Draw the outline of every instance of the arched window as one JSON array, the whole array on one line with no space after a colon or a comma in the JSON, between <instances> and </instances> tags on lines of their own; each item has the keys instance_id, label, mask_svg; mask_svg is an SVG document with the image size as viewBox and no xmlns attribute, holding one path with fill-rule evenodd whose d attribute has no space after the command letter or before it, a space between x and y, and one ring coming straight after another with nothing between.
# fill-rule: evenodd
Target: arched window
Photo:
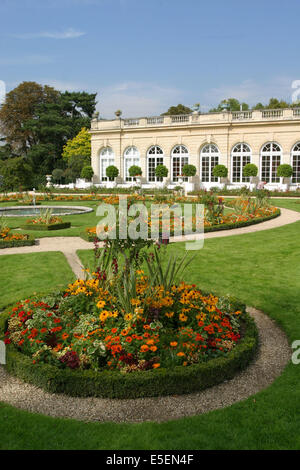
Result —
<instances>
[{"instance_id":1,"label":"arched window","mask_svg":"<svg viewBox=\"0 0 300 470\"><path fill-rule=\"evenodd\" d=\"M101 149L100 156L100 181L108 181L108 177L106 175L106 168L111 165L114 165L115 160L114 159L114 154L113 150L109 147L108 147Z\"/></svg>"},{"instance_id":2,"label":"arched window","mask_svg":"<svg viewBox=\"0 0 300 470\"><path fill-rule=\"evenodd\" d=\"M182 173L182 170L183 166L189 163L189 153L187 148L183 145L177 145L173 150L171 156L172 154L172 180L173 182L177 182L179 177ZM182 181L188 181L188 178L184 177Z\"/></svg>"},{"instance_id":3,"label":"arched window","mask_svg":"<svg viewBox=\"0 0 300 470\"><path fill-rule=\"evenodd\" d=\"M296 143L298 144L295 144L292 150L292 157L291 164L293 169L292 182L293 183L300 183L300 142Z\"/></svg>"},{"instance_id":4,"label":"arched window","mask_svg":"<svg viewBox=\"0 0 300 470\"><path fill-rule=\"evenodd\" d=\"M148 182L151 182L162 181L162 178L160 178L156 177L155 172L156 167L164 163L164 155L163 151L160 147L155 145L150 148L147 153L147 164L148 178Z\"/></svg>"},{"instance_id":5,"label":"arched window","mask_svg":"<svg viewBox=\"0 0 300 470\"><path fill-rule=\"evenodd\" d=\"M250 182L250 177L243 177L243 167L247 164L251 163L251 149L247 144L243 143L238 143L240 144L235 145L232 151L231 162L232 160L232 172L231 170L232 178L232 183Z\"/></svg>"},{"instance_id":6,"label":"arched window","mask_svg":"<svg viewBox=\"0 0 300 470\"><path fill-rule=\"evenodd\" d=\"M135 146L131 146L126 149L124 153L124 169L125 181L129 182L135 180L135 178L129 176L129 168L134 165L139 166L140 166L140 154L138 150Z\"/></svg>"},{"instance_id":7,"label":"arched window","mask_svg":"<svg viewBox=\"0 0 300 470\"><path fill-rule=\"evenodd\" d=\"M219 177L214 177L212 173L214 167L219 164L219 150L217 146L213 144L208 144L203 147L200 154L201 176L201 182L217 182Z\"/></svg>"},{"instance_id":8,"label":"arched window","mask_svg":"<svg viewBox=\"0 0 300 470\"><path fill-rule=\"evenodd\" d=\"M277 177L277 167L280 165L282 152L280 146L273 142L271 142L264 145L261 151L261 179L267 183L275 183L280 181L280 177Z\"/></svg>"}]
</instances>

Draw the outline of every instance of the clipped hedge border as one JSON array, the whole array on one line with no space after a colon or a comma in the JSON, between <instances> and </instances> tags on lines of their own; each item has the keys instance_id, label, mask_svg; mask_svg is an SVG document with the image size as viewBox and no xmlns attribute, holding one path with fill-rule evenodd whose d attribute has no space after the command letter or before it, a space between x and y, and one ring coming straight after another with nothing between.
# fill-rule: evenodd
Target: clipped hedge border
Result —
<instances>
[{"instance_id":1,"label":"clipped hedge border","mask_svg":"<svg viewBox=\"0 0 300 470\"><path fill-rule=\"evenodd\" d=\"M275 213L274 213L269 216L252 219L245 221L235 223L227 224L215 225L210 227L206 227L204 228L204 232L210 232L222 230L228 230L257 224L276 218L281 215L281 213L280 209L277 209Z\"/></svg>"},{"instance_id":2,"label":"clipped hedge border","mask_svg":"<svg viewBox=\"0 0 300 470\"><path fill-rule=\"evenodd\" d=\"M33 238L29 238L31 239L21 240L2 241L0 241L0 249L16 247L29 246L31 246L35 244L35 239Z\"/></svg>"},{"instance_id":3,"label":"clipped hedge border","mask_svg":"<svg viewBox=\"0 0 300 470\"><path fill-rule=\"evenodd\" d=\"M87 397L116 398L120 399L150 397L168 395L193 393L218 384L226 380L232 379L236 374L247 366L255 356L259 344L258 333L255 321L247 314L242 326L244 332L241 340L227 356L212 359L207 362L191 365L187 367L177 366L170 370L164 368L123 374L117 371L103 371L59 369L49 364L33 364L31 358L21 353L11 344L6 347L6 370L10 373L25 381L41 388L51 393L61 393L76 397ZM0 317L0 337L4 335L10 311L6 310Z\"/></svg>"},{"instance_id":4,"label":"clipped hedge border","mask_svg":"<svg viewBox=\"0 0 300 470\"><path fill-rule=\"evenodd\" d=\"M71 223L69 222L61 222L63 223L49 224L29 224L23 225L19 228L21 228L24 230L34 230L41 231L45 230L45 231L65 229L65 228L69 228L71 227Z\"/></svg>"},{"instance_id":5,"label":"clipped hedge border","mask_svg":"<svg viewBox=\"0 0 300 470\"><path fill-rule=\"evenodd\" d=\"M245 221L235 223L227 224L214 225L209 227L209 226L204 227L204 233L212 232L216 231L227 230L235 229L257 224L276 218L281 215L281 213L280 209L277 209L275 213L269 216L252 219ZM91 236L86 232L81 232L80 237L86 241L90 242L94 242L96 237L97 236ZM190 234L185 234L188 235Z\"/></svg>"}]
</instances>

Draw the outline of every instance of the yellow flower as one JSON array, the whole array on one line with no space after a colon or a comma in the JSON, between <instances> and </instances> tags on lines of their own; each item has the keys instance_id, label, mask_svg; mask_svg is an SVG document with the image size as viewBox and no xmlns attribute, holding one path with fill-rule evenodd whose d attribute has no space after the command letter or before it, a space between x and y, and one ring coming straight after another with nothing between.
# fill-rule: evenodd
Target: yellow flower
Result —
<instances>
[{"instance_id":1,"label":"yellow flower","mask_svg":"<svg viewBox=\"0 0 300 470\"><path fill-rule=\"evenodd\" d=\"M133 317L134 316L130 313L129 313L125 315L124 318L126 321L130 321Z\"/></svg>"},{"instance_id":2,"label":"yellow flower","mask_svg":"<svg viewBox=\"0 0 300 470\"><path fill-rule=\"evenodd\" d=\"M109 311L105 310L104 310L100 313L99 318L103 323L109 316L111 316L111 313Z\"/></svg>"},{"instance_id":3,"label":"yellow flower","mask_svg":"<svg viewBox=\"0 0 300 470\"><path fill-rule=\"evenodd\" d=\"M165 314L168 318L172 318L174 316L174 312L166 312Z\"/></svg>"},{"instance_id":4,"label":"yellow flower","mask_svg":"<svg viewBox=\"0 0 300 470\"><path fill-rule=\"evenodd\" d=\"M188 317L182 313L180 313L179 316L180 321L184 322L187 321Z\"/></svg>"},{"instance_id":5,"label":"yellow flower","mask_svg":"<svg viewBox=\"0 0 300 470\"><path fill-rule=\"evenodd\" d=\"M101 300L102 301L98 301L97 306L99 308L103 308L105 305L105 301Z\"/></svg>"}]
</instances>

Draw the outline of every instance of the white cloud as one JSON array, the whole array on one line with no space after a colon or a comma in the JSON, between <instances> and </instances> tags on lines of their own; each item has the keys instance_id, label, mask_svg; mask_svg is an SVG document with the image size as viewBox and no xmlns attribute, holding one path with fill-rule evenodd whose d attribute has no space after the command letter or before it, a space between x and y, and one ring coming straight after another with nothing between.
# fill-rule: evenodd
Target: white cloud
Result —
<instances>
[{"instance_id":1,"label":"white cloud","mask_svg":"<svg viewBox=\"0 0 300 470\"><path fill-rule=\"evenodd\" d=\"M98 98L98 107L101 117L112 117L117 109L121 109L123 113L123 117L127 117L157 115L165 111L172 105L177 105L180 101L184 101L183 94L179 89L168 87L163 87L153 83L129 82L124 82L99 89Z\"/></svg>"},{"instance_id":2,"label":"white cloud","mask_svg":"<svg viewBox=\"0 0 300 470\"><path fill-rule=\"evenodd\" d=\"M22 39L46 38L57 39L71 39L80 37L86 34L85 32L79 31L72 28L69 28L63 31L45 31L34 33L28 33L12 34L11 36L15 38Z\"/></svg>"},{"instance_id":3,"label":"white cloud","mask_svg":"<svg viewBox=\"0 0 300 470\"><path fill-rule=\"evenodd\" d=\"M209 108L218 104L222 100L228 98L236 98L241 101L244 101L251 105L253 105L259 102L268 103L269 99L273 97L286 100L287 101L291 101L291 96L293 91L291 87L294 80L300 77L292 77L283 76L279 77L275 77L268 81L260 82L251 79L245 80L239 84L227 86L226 85L210 89L205 93L203 95L203 100L207 103L201 107L202 109Z\"/></svg>"}]
</instances>

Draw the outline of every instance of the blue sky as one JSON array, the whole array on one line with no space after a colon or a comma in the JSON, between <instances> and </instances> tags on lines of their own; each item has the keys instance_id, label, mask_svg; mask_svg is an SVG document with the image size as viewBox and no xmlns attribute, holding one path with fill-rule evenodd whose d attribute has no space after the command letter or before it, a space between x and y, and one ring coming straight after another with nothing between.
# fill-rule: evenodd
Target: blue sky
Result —
<instances>
[{"instance_id":1,"label":"blue sky","mask_svg":"<svg viewBox=\"0 0 300 470\"><path fill-rule=\"evenodd\" d=\"M0 80L5 81L8 91L24 80L31 80L50 85L62 90L84 90L98 93L98 108L102 117L111 117L116 109L122 109L123 115L129 117L160 114L170 106L180 103L190 106L197 102L201 102L201 110L205 112L224 98L234 97L252 104L261 101L266 102L273 96L291 101L293 80L300 80L299 45L299 31L300 1L296 0L253 0L249 2L238 0L212 0L204 2L200 0L0 0L1 29L0 34Z\"/></svg>"}]
</instances>

